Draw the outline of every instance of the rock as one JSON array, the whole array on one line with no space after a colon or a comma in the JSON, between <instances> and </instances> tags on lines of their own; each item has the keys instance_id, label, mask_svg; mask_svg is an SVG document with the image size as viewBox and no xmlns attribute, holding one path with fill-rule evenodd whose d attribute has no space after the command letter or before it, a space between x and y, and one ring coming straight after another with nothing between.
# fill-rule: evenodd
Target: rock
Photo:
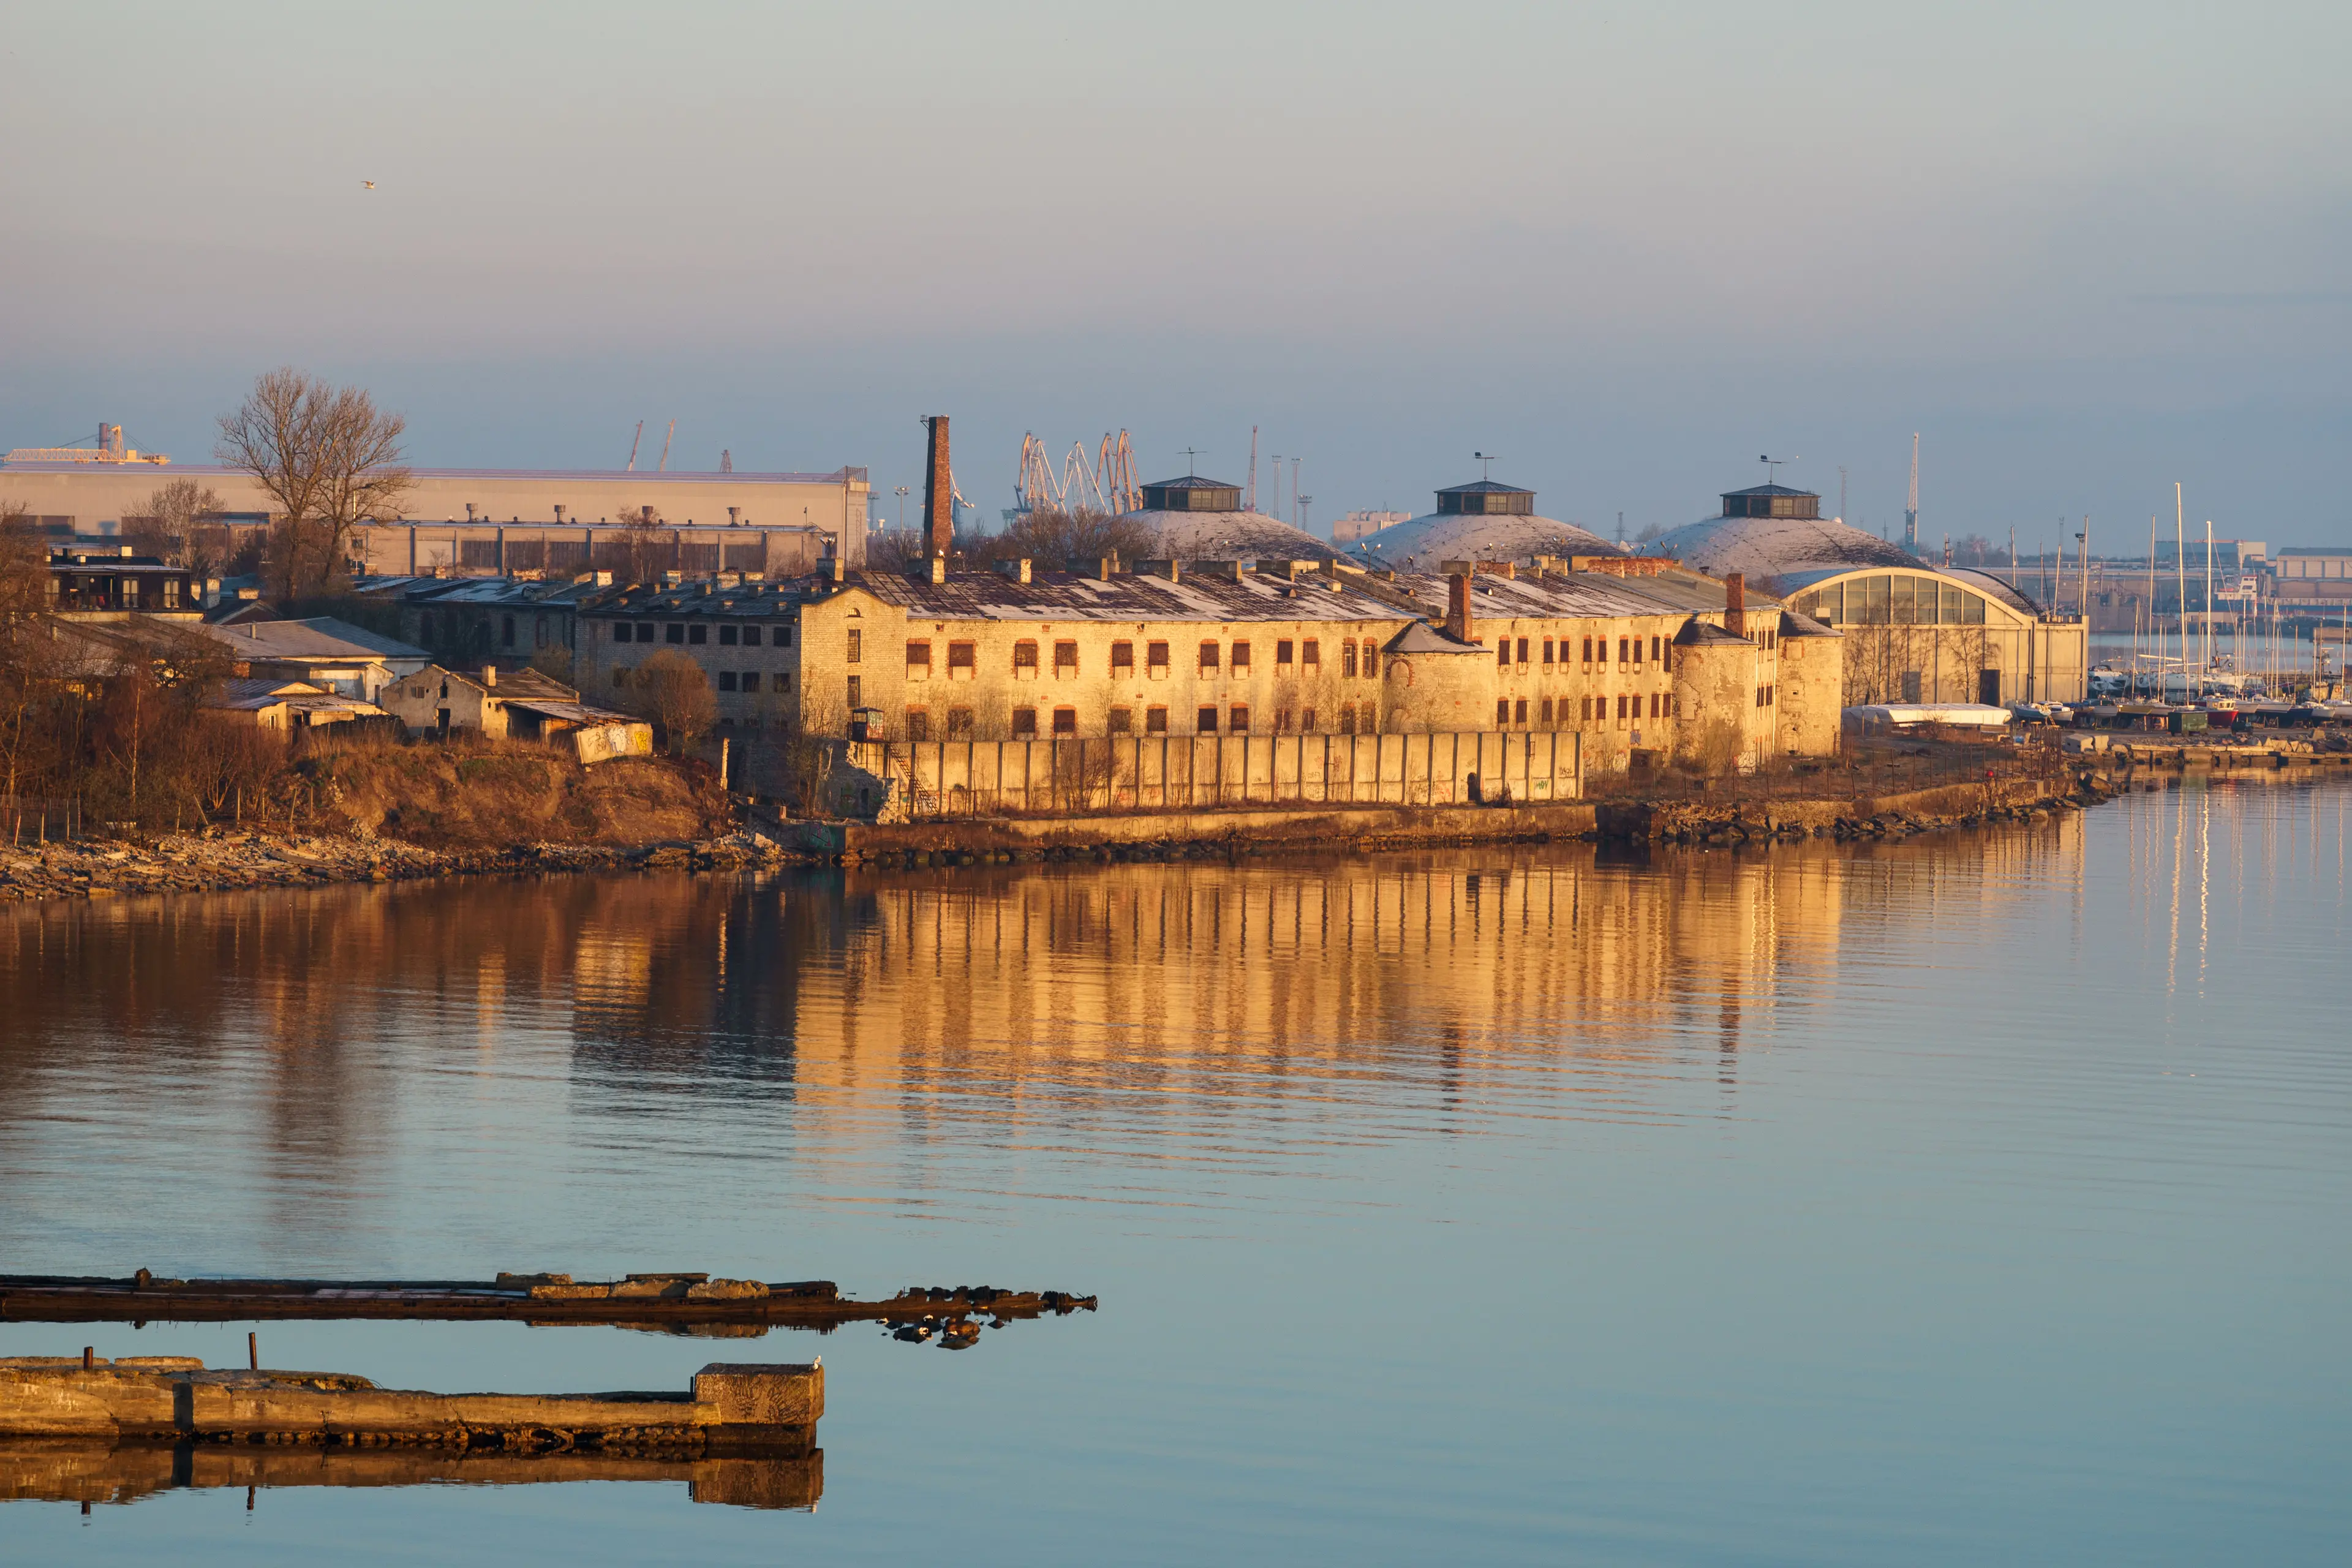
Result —
<instances>
[{"instance_id":1,"label":"rock","mask_svg":"<svg viewBox=\"0 0 2352 1568\"><path fill-rule=\"evenodd\" d=\"M740 1300L766 1298L770 1292L766 1283L751 1280L715 1279L689 1284L685 1294L688 1300Z\"/></svg>"}]
</instances>

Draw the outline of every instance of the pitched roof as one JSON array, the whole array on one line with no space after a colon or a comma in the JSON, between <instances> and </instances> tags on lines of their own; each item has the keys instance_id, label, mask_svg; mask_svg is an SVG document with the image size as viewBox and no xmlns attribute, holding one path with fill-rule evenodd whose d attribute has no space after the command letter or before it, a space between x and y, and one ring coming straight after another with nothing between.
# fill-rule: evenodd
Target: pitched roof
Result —
<instances>
[{"instance_id":1,"label":"pitched roof","mask_svg":"<svg viewBox=\"0 0 2352 1568\"><path fill-rule=\"evenodd\" d=\"M425 660L430 655L425 650L333 617L315 617L308 619L249 622L235 626L202 626L202 632L226 644L244 658L296 661L347 660L377 663L388 658Z\"/></svg>"},{"instance_id":2,"label":"pitched roof","mask_svg":"<svg viewBox=\"0 0 2352 1568\"><path fill-rule=\"evenodd\" d=\"M1481 480L1441 489L1435 492L1440 495L1457 494L1491 494L1534 495L1536 491L1488 479Z\"/></svg>"},{"instance_id":3,"label":"pitched roof","mask_svg":"<svg viewBox=\"0 0 2352 1568\"><path fill-rule=\"evenodd\" d=\"M1486 654L1489 650L1481 644L1460 642L1432 628L1426 622L1416 620L1389 642L1384 651L1391 655L1463 654Z\"/></svg>"},{"instance_id":4,"label":"pitched roof","mask_svg":"<svg viewBox=\"0 0 2352 1568\"><path fill-rule=\"evenodd\" d=\"M1758 497L1810 497L1816 500L1820 499L1818 492L1813 492L1772 483L1722 493L1727 496Z\"/></svg>"}]
</instances>

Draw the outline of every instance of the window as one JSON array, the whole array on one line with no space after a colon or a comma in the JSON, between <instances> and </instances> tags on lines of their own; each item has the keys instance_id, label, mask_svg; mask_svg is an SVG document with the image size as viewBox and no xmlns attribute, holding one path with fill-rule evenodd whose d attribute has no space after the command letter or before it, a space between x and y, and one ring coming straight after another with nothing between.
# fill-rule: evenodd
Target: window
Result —
<instances>
[{"instance_id":1,"label":"window","mask_svg":"<svg viewBox=\"0 0 2352 1568\"><path fill-rule=\"evenodd\" d=\"M1287 675L1294 666L1295 645L1291 639L1277 639L1276 647L1276 667L1277 675Z\"/></svg>"},{"instance_id":2,"label":"window","mask_svg":"<svg viewBox=\"0 0 2352 1568\"><path fill-rule=\"evenodd\" d=\"M1231 708L1229 717L1229 731L1237 734L1244 734L1250 731L1250 709L1244 705L1235 705Z\"/></svg>"},{"instance_id":3,"label":"window","mask_svg":"<svg viewBox=\"0 0 2352 1568\"><path fill-rule=\"evenodd\" d=\"M1013 673L1016 679L1035 679L1039 666L1039 648L1034 639L1022 639L1014 643L1012 657Z\"/></svg>"},{"instance_id":4,"label":"window","mask_svg":"<svg viewBox=\"0 0 2352 1568\"><path fill-rule=\"evenodd\" d=\"M976 644L970 642L950 642L948 646L947 668L949 680L969 680L974 678L976 667Z\"/></svg>"},{"instance_id":5,"label":"window","mask_svg":"<svg viewBox=\"0 0 2352 1568\"><path fill-rule=\"evenodd\" d=\"M740 680L740 689L745 692L756 692L761 689L761 677L758 671L749 671L741 674Z\"/></svg>"},{"instance_id":6,"label":"window","mask_svg":"<svg viewBox=\"0 0 2352 1568\"><path fill-rule=\"evenodd\" d=\"M927 742L929 738L929 715L926 710L918 708L907 710L904 721L906 736L909 742Z\"/></svg>"},{"instance_id":7,"label":"window","mask_svg":"<svg viewBox=\"0 0 2352 1568\"><path fill-rule=\"evenodd\" d=\"M1663 654L1662 638L1654 635L1651 639L1651 658L1653 663L1657 663L1662 659Z\"/></svg>"},{"instance_id":8,"label":"window","mask_svg":"<svg viewBox=\"0 0 2352 1568\"><path fill-rule=\"evenodd\" d=\"M1057 679L1074 678L1078 672L1078 644L1075 641L1056 641L1054 647L1054 666Z\"/></svg>"},{"instance_id":9,"label":"window","mask_svg":"<svg viewBox=\"0 0 2352 1568\"><path fill-rule=\"evenodd\" d=\"M682 645L685 640L686 626L679 623L668 623L664 627L665 640L670 644Z\"/></svg>"},{"instance_id":10,"label":"window","mask_svg":"<svg viewBox=\"0 0 2352 1568\"><path fill-rule=\"evenodd\" d=\"M1199 669L1203 672L1216 671L1220 667L1220 645L1213 641L1203 641L1199 646Z\"/></svg>"},{"instance_id":11,"label":"window","mask_svg":"<svg viewBox=\"0 0 2352 1568\"><path fill-rule=\"evenodd\" d=\"M736 689L737 677L734 671L722 671L718 673L718 689L723 692L730 692Z\"/></svg>"},{"instance_id":12,"label":"window","mask_svg":"<svg viewBox=\"0 0 2352 1568\"><path fill-rule=\"evenodd\" d=\"M740 630L737 626L722 625L719 628L719 642L720 646L738 646L740 639Z\"/></svg>"},{"instance_id":13,"label":"window","mask_svg":"<svg viewBox=\"0 0 2352 1568\"><path fill-rule=\"evenodd\" d=\"M1643 661L1643 639L1636 636L1632 641L1633 666L1639 670Z\"/></svg>"},{"instance_id":14,"label":"window","mask_svg":"<svg viewBox=\"0 0 2352 1568\"><path fill-rule=\"evenodd\" d=\"M1621 693L1616 697L1616 718L1621 723L1628 718L1628 695Z\"/></svg>"},{"instance_id":15,"label":"window","mask_svg":"<svg viewBox=\"0 0 2352 1568\"><path fill-rule=\"evenodd\" d=\"M862 676L852 675L846 678L846 696L847 705L853 710L863 705L862 684Z\"/></svg>"},{"instance_id":16,"label":"window","mask_svg":"<svg viewBox=\"0 0 2352 1568\"><path fill-rule=\"evenodd\" d=\"M1011 733L1015 738L1034 738L1037 733L1036 712L1034 708L1023 707L1013 710L1011 716Z\"/></svg>"},{"instance_id":17,"label":"window","mask_svg":"<svg viewBox=\"0 0 2352 1568\"><path fill-rule=\"evenodd\" d=\"M1509 724L1511 705L1510 699L1497 699L1496 722L1499 728Z\"/></svg>"},{"instance_id":18,"label":"window","mask_svg":"<svg viewBox=\"0 0 2352 1568\"><path fill-rule=\"evenodd\" d=\"M1250 642L1244 640L1235 642L1233 647L1231 661L1232 671L1238 676L1249 671L1252 665L1252 646Z\"/></svg>"},{"instance_id":19,"label":"window","mask_svg":"<svg viewBox=\"0 0 2352 1568\"><path fill-rule=\"evenodd\" d=\"M1113 735L1125 735L1132 732L1132 710L1126 707L1114 707L1108 710L1108 732Z\"/></svg>"},{"instance_id":20,"label":"window","mask_svg":"<svg viewBox=\"0 0 2352 1568\"><path fill-rule=\"evenodd\" d=\"M501 617L501 647L510 648L515 647L515 617L511 615L506 615ZM131 593L135 595L135 584L131 588Z\"/></svg>"},{"instance_id":21,"label":"window","mask_svg":"<svg viewBox=\"0 0 2352 1568\"><path fill-rule=\"evenodd\" d=\"M1168 709L1161 705L1153 705L1146 708L1146 733L1165 735L1168 731Z\"/></svg>"},{"instance_id":22,"label":"window","mask_svg":"<svg viewBox=\"0 0 2352 1568\"><path fill-rule=\"evenodd\" d=\"M793 629L789 624L771 627L770 644L773 647L793 647Z\"/></svg>"},{"instance_id":23,"label":"window","mask_svg":"<svg viewBox=\"0 0 2352 1568\"><path fill-rule=\"evenodd\" d=\"M761 645L761 627L755 625L742 626L740 633L741 646L755 647Z\"/></svg>"},{"instance_id":24,"label":"window","mask_svg":"<svg viewBox=\"0 0 2352 1568\"><path fill-rule=\"evenodd\" d=\"M1300 713L1299 724L1302 731L1311 732L1317 730L1317 710L1310 706L1302 710Z\"/></svg>"},{"instance_id":25,"label":"window","mask_svg":"<svg viewBox=\"0 0 2352 1568\"><path fill-rule=\"evenodd\" d=\"M1527 699L1517 699L1515 703L1514 723L1522 726L1528 724L1529 704Z\"/></svg>"},{"instance_id":26,"label":"window","mask_svg":"<svg viewBox=\"0 0 2352 1568\"><path fill-rule=\"evenodd\" d=\"M1154 641L1147 644L1147 674L1150 679L1166 679L1171 666L1170 644L1164 641Z\"/></svg>"},{"instance_id":27,"label":"window","mask_svg":"<svg viewBox=\"0 0 2352 1568\"><path fill-rule=\"evenodd\" d=\"M1540 700L1539 708L1539 723L1548 726L1553 722L1553 699L1547 697Z\"/></svg>"},{"instance_id":28,"label":"window","mask_svg":"<svg viewBox=\"0 0 2352 1568\"><path fill-rule=\"evenodd\" d=\"M1662 694L1653 692L1649 699L1649 717L1657 718L1662 716L1663 709Z\"/></svg>"},{"instance_id":29,"label":"window","mask_svg":"<svg viewBox=\"0 0 2352 1568\"><path fill-rule=\"evenodd\" d=\"M1497 652L1498 668L1507 668L1511 665L1511 643L1508 637L1498 638Z\"/></svg>"},{"instance_id":30,"label":"window","mask_svg":"<svg viewBox=\"0 0 2352 1568\"><path fill-rule=\"evenodd\" d=\"M1077 731L1076 710L1070 707L1058 707L1053 710L1052 722L1052 732L1055 737L1075 736Z\"/></svg>"},{"instance_id":31,"label":"window","mask_svg":"<svg viewBox=\"0 0 2352 1568\"><path fill-rule=\"evenodd\" d=\"M1755 688L1754 698L1754 706L1759 709L1764 706L1764 687L1760 685Z\"/></svg>"},{"instance_id":32,"label":"window","mask_svg":"<svg viewBox=\"0 0 2352 1568\"><path fill-rule=\"evenodd\" d=\"M1529 664L1529 638L1520 637L1517 641L1517 663L1521 666Z\"/></svg>"},{"instance_id":33,"label":"window","mask_svg":"<svg viewBox=\"0 0 2352 1568\"><path fill-rule=\"evenodd\" d=\"M1294 715L1292 710L1286 708L1281 708L1276 710L1273 728L1276 732L1287 732L1294 728Z\"/></svg>"},{"instance_id":34,"label":"window","mask_svg":"<svg viewBox=\"0 0 2352 1568\"><path fill-rule=\"evenodd\" d=\"M709 626L702 624L694 624L688 627L688 642L691 645L703 645L708 642Z\"/></svg>"},{"instance_id":35,"label":"window","mask_svg":"<svg viewBox=\"0 0 2352 1568\"><path fill-rule=\"evenodd\" d=\"M1339 733L1349 735L1357 733L1357 710L1354 702L1342 703L1339 712Z\"/></svg>"},{"instance_id":36,"label":"window","mask_svg":"<svg viewBox=\"0 0 2352 1568\"><path fill-rule=\"evenodd\" d=\"M1201 706L1196 712L1196 734L1213 734L1217 732L1218 711L1214 706Z\"/></svg>"},{"instance_id":37,"label":"window","mask_svg":"<svg viewBox=\"0 0 2352 1568\"><path fill-rule=\"evenodd\" d=\"M1580 713L1579 718L1580 722L1589 722L1591 717L1591 700L1589 696L1580 700Z\"/></svg>"},{"instance_id":38,"label":"window","mask_svg":"<svg viewBox=\"0 0 2352 1568\"><path fill-rule=\"evenodd\" d=\"M1319 639L1309 638L1303 641L1301 654L1302 670L1319 671Z\"/></svg>"},{"instance_id":39,"label":"window","mask_svg":"<svg viewBox=\"0 0 2352 1568\"><path fill-rule=\"evenodd\" d=\"M1132 641L1118 641L1112 644L1110 651L1110 667L1115 679L1123 675L1131 678L1134 665Z\"/></svg>"},{"instance_id":40,"label":"window","mask_svg":"<svg viewBox=\"0 0 2352 1568\"><path fill-rule=\"evenodd\" d=\"M1546 637L1541 642L1541 664L1549 668L1554 662L1554 639Z\"/></svg>"},{"instance_id":41,"label":"window","mask_svg":"<svg viewBox=\"0 0 2352 1568\"><path fill-rule=\"evenodd\" d=\"M1351 640L1341 643L1341 674L1343 678L1353 679L1357 674L1358 657L1356 644Z\"/></svg>"},{"instance_id":42,"label":"window","mask_svg":"<svg viewBox=\"0 0 2352 1568\"><path fill-rule=\"evenodd\" d=\"M1767 684L1765 690L1767 707L1776 706L1777 700L1777 684Z\"/></svg>"},{"instance_id":43,"label":"window","mask_svg":"<svg viewBox=\"0 0 2352 1568\"><path fill-rule=\"evenodd\" d=\"M947 716L946 731L949 738L970 738L973 732L973 715L971 710L965 708L950 708Z\"/></svg>"},{"instance_id":44,"label":"window","mask_svg":"<svg viewBox=\"0 0 2352 1568\"><path fill-rule=\"evenodd\" d=\"M1361 670L1364 679L1374 679L1377 674L1377 644L1370 638L1362 642Z\"/></svg>"},{"instance_id":45,"label":"window","mask_svg":"<svg viewBox=\"0 0 2352 1568\"><path fill-rule=\"evenodd\" d=\"M862 663L862 628L852 627L846 630L845 663Z\"/></svg>"},{"instance_id":46,"label":"window","mask_svg":"<svg viewBox=\"0 0 2352 1568\"><path fill-rule=\"evenodd\" d=\"M906 679L912 681L928 680L930 672L931 656L931 644L928 641L910 641L906 644Z\"/></svg>"},{"instance_id":47,"label":"window","mask_svg":"<svg viewBox=\"0 0 2352 1568\"><path fill-rule=\"evenodd\" d=\"M1617 655L1617 661L1622 667L1630 663L1631 638L1621 636L1618 639Z\"/></svg>"},{"instance_id":48,"label":"window","mask_svg":"<svg viewBox=\"0 0 2352 1568\"><path fill-rule=\"evenodd\" d=\"M1582 663L1588 668L1593 663L1593 639L1590 635L1582 638Z\"/></svg>"}]
</instances>

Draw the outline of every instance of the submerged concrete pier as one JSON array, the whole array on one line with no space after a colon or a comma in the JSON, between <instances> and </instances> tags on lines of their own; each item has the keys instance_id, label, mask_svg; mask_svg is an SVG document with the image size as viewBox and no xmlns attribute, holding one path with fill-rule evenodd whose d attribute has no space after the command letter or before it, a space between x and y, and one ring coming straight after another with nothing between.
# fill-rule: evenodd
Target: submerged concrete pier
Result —
<instances>
[{"instance_id":1,"label":"submerged concrete pier","mask_svg":"<svg viewBox=\"0 0 2352 1568\"><path fill-rule=\"evenodd\" d=\"M94 1358L0 1357L0 1437L114 1442L129 1439L217 1443L299 1444L352 1448L413 1446L470 1452L811 1452L825 1394L823 1364L712 1363L702 1368L684 1393L635 1392L571 1394L441 1394L379 1388L368 1379L343 1373L205 1368L192 1357Z\"/></svg>"}]
</instances>

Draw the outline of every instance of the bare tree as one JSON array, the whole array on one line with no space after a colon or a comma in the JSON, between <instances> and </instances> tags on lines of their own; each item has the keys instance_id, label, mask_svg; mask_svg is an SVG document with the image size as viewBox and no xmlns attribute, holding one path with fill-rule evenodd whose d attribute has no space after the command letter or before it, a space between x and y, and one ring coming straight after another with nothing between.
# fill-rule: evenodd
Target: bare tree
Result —
<instances>
[{"instance_id":1,"label":"bare tree","mask_svg":"<svg viewBox=\"0 0 2352 1568\"><path fill-rule=\"evenodd\" d=\"M47 543L30 510L17 502L0 503L0 617L10 620L45 611L48 604L49 584Z\"/></svg>"},{"instance_id":2,"label":"bare tree","mask_svg":"<svg viewBox=\"0 0 2352 1568\"><path fill-rule=\"evenodd\" d=\"M623 513L614 537L600 547L601 563L623 580L633 583L658 583L673 563L672 542L667 538L664 520L657 509L644 505L634 511Z\"/></svg>"},{"instance_id":3,"label":"bare tree","mask_svg":"<svg viewBox=\"0 0 2352 1568\"><path fill-rule=\"evenodd\" d=\"M660 727L672 752L687 752L716 722L716 703L705 673L695 661L683 653L665 648L646 660L633 674L628 706Z\"/></svg>"},{"instance_id":4,"label":"bare tree","mask_svg":"<svg viewBox=\"0 0 2352 1568\"><path fill-rule=\"evenodd\" d=\"M262 374L240 408L221 417L215 455L226 464L252 475L271 500L279 538L273 566L286 598L328 586L340 577L351 531L363 518L394 518L412 479L401 460L404 417L379 411L365 390L333 386L287 366Z\"/></svg>"},{"instance_id":5,"label":"bare tree","mask_svg":"<svg viewBox=\"0 0 2352 1568\"><path fill-rule=\"evenodd\" d=\"M139 552L192 567L201 577L218 566L218 559L204 547L201 533L215 528L226 506L216 491L185 478L174 479L151 493L142 515L124 518L124 536Z\"/></svg>"}]
</instances>

